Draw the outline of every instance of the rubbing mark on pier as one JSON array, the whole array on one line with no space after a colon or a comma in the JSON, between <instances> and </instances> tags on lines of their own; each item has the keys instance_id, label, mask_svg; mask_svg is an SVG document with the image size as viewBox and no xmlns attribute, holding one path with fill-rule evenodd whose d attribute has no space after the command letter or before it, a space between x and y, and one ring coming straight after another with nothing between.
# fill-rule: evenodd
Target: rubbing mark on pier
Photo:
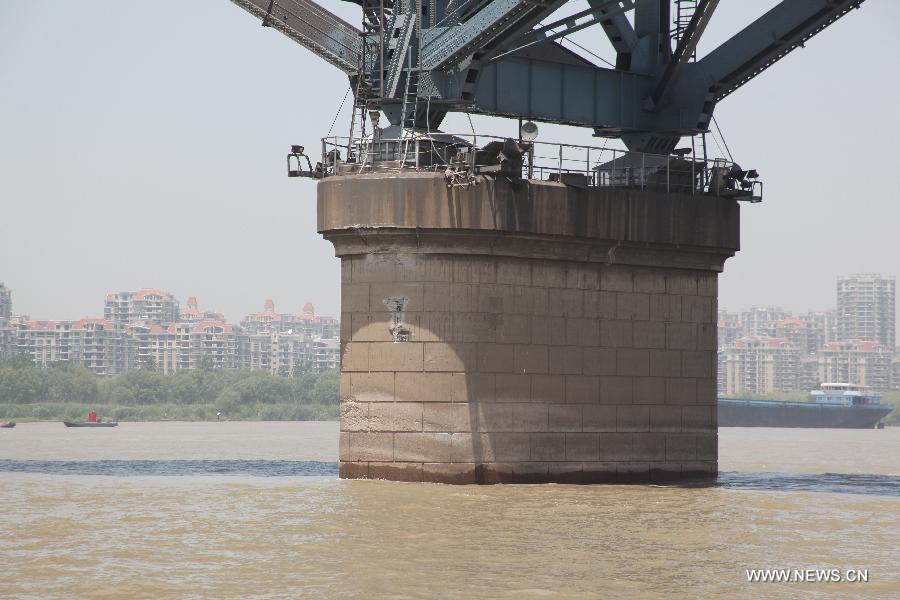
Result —
<instances>
[{"instance_id":1,"label":"rubbing mark on pier","mask_svg":"<svg viewBox=\"0 0 900 600\"><path fill-rule=\"evenodd\" d=\"M407 297L388 297L383 300L383 303L391 314L391 318L389 330L394 341L397 342L408 342L410 338L411 333L404 321L405 314L404 312L409 300Z\"/></svg>"}]
</instances>

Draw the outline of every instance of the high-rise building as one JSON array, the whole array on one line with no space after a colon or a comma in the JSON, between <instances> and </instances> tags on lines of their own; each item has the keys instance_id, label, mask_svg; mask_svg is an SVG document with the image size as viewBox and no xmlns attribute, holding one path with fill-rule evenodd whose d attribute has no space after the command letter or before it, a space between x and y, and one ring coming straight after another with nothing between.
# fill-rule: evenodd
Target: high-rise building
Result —
<instances>
[{"instance_id":1,"label":"high-rise building","mask_svg":"<svg viewBox=\"0 0 900 600\"><path fill-rule=\"evenodd\" d=\"M724 371L720 385L720 392L727 395L758 394L796 390L798 381L798 353L788 340L783 338L770 338L747 337L736 340L733 344L723 347L719 365Z\"/></svg>"},{"instance_id":2,"label":"high-rise building","mask_svg":"<svg viewBox=\"0 0 900 600\"><path fill-rule=\"evenodd\" d=\"M104 310L104 316L106 320L119 325L150 324L165 325L177 322L179 317L179 304L172 294L157 289L142 289L135 292L127 292L111 293L107 295Z\"/></svg>"},{"instance_id":3,"label":"high-rise building","mask_svg":"<svg viewBox=\"0 0 900 600\"><path fill-rule=\"evenodd\" d=\"M84 318L77 321L34 321L21 319L16 322L16 351L20 354L29 355L35 366L44 367L56 362L69 362L82 365L98 376L114 375L124 372L127 366L124 336L114 324L104 319L92 318Z\"/></svg>"},{"instance_id":4,"label":"high-rise building","mask_svg":"<svg viewBox=\"0 0 900 600\"><path fill-rule=\"evenodd\" d=\"M12 301L11 290L4 285L4 283L0 282L0 360L7 358L14 352L14 340L11 323L12 313Z\"/></svg>"},{"instance_id":5,"label":"high-rise building","mask_svg":"<svg viewBox=\"0 0 900 600\"><path fill-rule=\"evenodd\" d=\"M764 307L753 307L749 310L745 311L740 314L740 321L744 336L763 337L776 337L776 326L778 322L785 319L789 316L787 312L782 309L777 307L766 306Z\"/></svg>"},{"instance_id":6,"label":"high-rise building","mask_svg":"<svg viewBox=\"0 0 900 600\"><path fill-rule=\"evenodd\" d=\"M882 277L878 274L855 274L847 277L839 277L837 281L837 313L838 331L840 340L877 341L892 352L895 346L895 278Z\"/></svg>"},{"instance_id":7,"label":"high-rise building","mask_svg":"<svg viewBox=\"0 0 900 600\"><path fill-rule=\"evenodd\" d=\"M889 390L891 384L892 354L884 345L871 341L843 341L826 344L819 356L819 379L823 382L841 382L867 386L879 391Z\"/></svg>"}]
</instances>

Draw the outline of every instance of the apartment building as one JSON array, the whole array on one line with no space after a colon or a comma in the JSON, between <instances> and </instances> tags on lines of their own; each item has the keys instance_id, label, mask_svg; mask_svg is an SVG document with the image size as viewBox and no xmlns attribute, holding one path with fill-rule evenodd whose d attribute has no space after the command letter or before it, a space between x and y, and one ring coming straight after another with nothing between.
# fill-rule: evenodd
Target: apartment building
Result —
<instances>
[{"instance_id":1,"label":"apartment building","mask_svg":"<svg viewBox=\"0 0 900 600\"><path fill-rule=\"evenodd\" d=\"M113 323L125 326L141 323L163 325L174 323L179 320L179 304L172 294L157 289L142 289L135 292L127 292L111 293L107 295L104 308L104 318Z\"/></svg>"},{"instance_id":2,"label":"apartment building","mask_svg":"<svg viewBox=\"0 0 900 600\"><path fill-rule=\"evenodd\" d=\"M723 348L720 352L720 393L730 396L745 394L765 394L784 391L793 391L797 390L799 356L797 351L786 338L771 338L750 336L738 339L732 344Z\"/></svg>"},{"instance_id":3,"label":"apartment building","mask_svg":"<svg viewBox=\"0 0 900 600\"><path fill-rule=\"evenodd\" d=\"M54 362L70 362L84 366L98 376L114 375L124 372L127 367L125 337L120 329L108 320L96 318L84 318L77 321L35 321L23 319L15 321L16 352L20 354L28 355L36 366L45 367Z\"/></svg>"},{"instance_id":4,"label":"apartment building","mask_svg":"<svg viewBox=\"0 0 900 600\"><path fill-rule=\"evenodd\" d=\"M0 282L0 360L8 358L14 352L14 339L11 320L12 318L12 294L10 289L5 286L3 282Z\"/></svg>"},{"instance_id":5,"label":"apartment building","mask_svg":"<svg viewBox=\"0 0 900 600\"><path fill-rule=\"evenodd\" d=\"M891 388L892 353L883 345L873 341L851 341L832 342L825 346L819 356L818 376L821 382L850 382L855 384L869 386L880 392Z\"/></svg>"},{"instance_id":6,"label":"apartment building","mask_svg":"<svg viewBox=\"0 0 900 600\"><path fill-rule=\"evenodd\" d=\"M837 308L839 340L860 340L877 342L892 351L895 347L895 278L882 276L878 274L856 274L839 277L837 281Z\"/></svg>"}]
</instances>

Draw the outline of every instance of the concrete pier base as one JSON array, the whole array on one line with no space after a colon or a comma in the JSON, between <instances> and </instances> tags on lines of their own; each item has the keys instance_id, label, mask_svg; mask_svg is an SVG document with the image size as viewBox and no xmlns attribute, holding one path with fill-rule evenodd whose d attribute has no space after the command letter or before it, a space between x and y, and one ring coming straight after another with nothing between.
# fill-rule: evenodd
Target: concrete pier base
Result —
<instances>
[{"instance_id":1,"label":"concrete pier base","mask_svg":"<svg viewBox=\"0 0 900 600\"><path fill-rule=\"evenodd\" d=\"M319 231L333 243L342 264L342 349L340 477L457 483L556 482L575 483L640 482L714 477L717 470L716 366L717 273L739 247L739 212L736 201L607 189L579 189L552 182L511 182L489 179L469 188L448 188L439 174L333 176L319 183Z\"/></svg>"}]
</instances>

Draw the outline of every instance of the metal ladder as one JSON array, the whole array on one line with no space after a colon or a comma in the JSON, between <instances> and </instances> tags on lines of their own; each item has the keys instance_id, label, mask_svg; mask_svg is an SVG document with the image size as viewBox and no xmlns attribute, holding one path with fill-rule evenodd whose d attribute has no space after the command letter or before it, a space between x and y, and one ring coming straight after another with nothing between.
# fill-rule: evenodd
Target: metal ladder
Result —
<instances>
[{"instance_id":1,"label":"metal ladder","mask_svg":"<svg viewBox=\"0 0 900 600\"><path fill-rule=\"evenodd\" d=\"M674 29L672 35L674 41L676 45L680 42L688 26L696 11L698 0L675 0L676 8L676 15L674 21ZM691 62L696 61L696 48L690 58Z\"/></svg>"},{"instance_id":2,"label":"metal ladder","mask_svg":"<svg viewBox=\"0 0 900 600\"><path fill-rule=\"evenodd\" d=\"M401 140L403 140L403 150L400 163L402 168L405 165L409 148L411 142L415 144L416 119L418 108L418 89L419 71L413 67L412 47L410 47L407 54L407 64L402 110ZM418 156L416 161L418 164Z\"/></svg>"}]
</instances>

